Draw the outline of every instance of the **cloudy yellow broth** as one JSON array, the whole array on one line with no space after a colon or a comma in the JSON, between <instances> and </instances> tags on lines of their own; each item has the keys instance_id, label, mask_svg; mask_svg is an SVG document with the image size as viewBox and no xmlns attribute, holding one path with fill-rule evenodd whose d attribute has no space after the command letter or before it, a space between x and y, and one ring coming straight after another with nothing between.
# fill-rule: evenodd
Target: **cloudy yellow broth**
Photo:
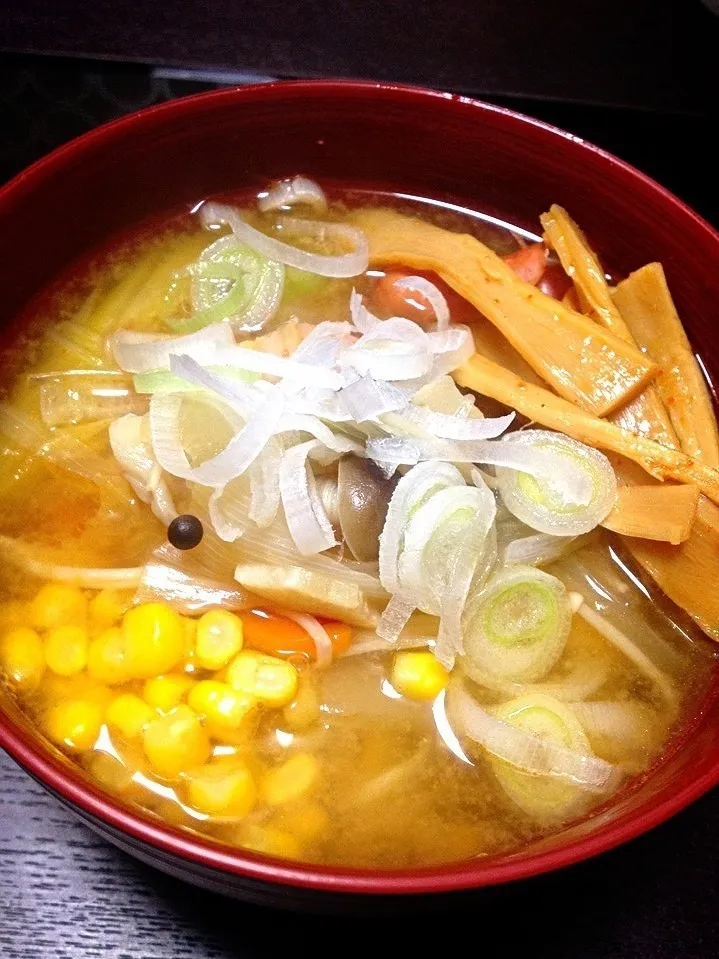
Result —
<instances>
[{"instance_id":1,"label":"cloudy yellow broth","mask_svg":"<svg viewBox=\"0 0 719 959\"><path fill-rule=\"evenodd\" d=\"M231 772L238 762L251 773L253 796L233 814L211 814L192 807L191 768L167 779L152 768L140 734L125 734L106 719L112 703L126 693L148 702L148 686L140 678L112 685L89 674L87 668L65 677L48 666L48 630L38 626L38 595L44 583L4 562L0 568L0 621L5 639L30 626L41 639L34 677L18 684L6 639L3 663L4 681L39 731L121 802L176 826L239 847L308 862L369 867L415 867L514 851L566 826L566 820L525 813L507 795L491 762L478 746L451 733L454 686L466 682L481 703L492 707L508 697L469 684L456 670L448 689L431 703L403 698L391 685L392 653L382 651L343 656L322 672L299 657L299 688L292 705L263 709L237 731L205 730L214 766ZM39 418L37 385L28 375L75 369L108 369L114 365L105 343L114 330L162 331L164 319L187 311L188 282L179 274L210 241L189 216L175 216L107 247L41 295L15 328L14 339L3 355L2 398L11 410L29 419L59 455L52 456L6 432L0 438L0 534L33 544L49 561L71 566L128 567L140 565L166 537L162 526L133 494L115 467L107 439L107 420L46 429ZM590 545L548 569L578 588L652 657L677 693L673 709L639 670L582 619L575 617L565 657L545 681L560 683L570 675L595 676L590 700L637 703L645 716L642 737L617 757L606 743L594 744L598 756L623 763L631 781L670 749L685 717L693 712L706 687L712 658L707 644L667 602L653 603L635 570L612 538L599 534ZM387 203L448 228L469 231L504 254L518 248L518 233L478 214L422 201L350 193L336 198L330 215L341 221L353 204ZM304 285L289 283L275 325L295 316L302 324L346 317L352 281L335 280ZM120 592L103 617L97 591L82 589L78 622L91 639L119 621L134 595ZM100 483L62 467L62 455L72 459L72 441L81 440L108 469ZM182 701L196 682L224 675L198 666L192 655L192 618L187 616L188 656L178 669ZM89 726L71 745L64 735L62 704L82 702L89 706L78 718ZM608 797L588 795L573 816L584 816ZM371 290L376 274L357 280L359 290ZM164 715L149 695L153 718Z\"/></svg>"}]
</instances>

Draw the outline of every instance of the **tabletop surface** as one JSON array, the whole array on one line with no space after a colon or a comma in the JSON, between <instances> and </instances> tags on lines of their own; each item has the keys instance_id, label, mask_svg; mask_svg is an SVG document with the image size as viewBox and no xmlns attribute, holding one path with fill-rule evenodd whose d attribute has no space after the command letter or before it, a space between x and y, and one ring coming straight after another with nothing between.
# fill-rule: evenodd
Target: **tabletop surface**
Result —
<instances>
[{"instance_id":1,"label":"tabletop surface","mask_svg":"<svg viewBox=\"0 0 719 959\"><path fill-rule=\"evenodd\" d=\"M322 956L330 953L383 956L397 954L424 956L436 947L483 954L488 942L496 946L487 955L551 957L555 959L709 959L717 954L719 928L717 851L719 847L719 791L714 792L657 830L593 861L556 874L505 888L501 896L477 892L442 913L383 919L297 915L232 902L188 887L135 861L105 843L50 797L7 757L0 755L0 955L5 959L271 959L282 956Z\"/></svg>"},{"instance_id":2,"label":"tabletop surface","mask_svg":"<svg viewBox=\"0 0 719 959\"><path fill-rule=\"evenodd\" d=\"M0 959L249 959L289 955L307 956L354 947L352 953L427 955L430 949L485 951L488 942L504 954L562 959L705 959L719 952L719 789L651 833L597 859L550 876L507 887L499 893L483 892L452 899L443 912L389 920L336 918L289 914L231 902L194 889L136 862L98 838L48 795L7 757L0 757ZM161 72L118 65L0 57L0 181L65 139L128 110L207 87L197 81L170 82ZM596 142L635 163L680 194L713 222L719 222L719 201L709 125L704 119L543 103L504 101Z\"/></svg>"},{"instance_id":3,"label":"tabletop surface","mask_svg":"<svg viewBox=\"0 0 719 959\"><path fill-rule=\"evenodd\" d=\"M0 7L0 49L44 52L251 71L282 77L338 76L410 82L475 94L510 94L680 111L691 110L716 86L716 46L719 36L719 20L698 0L502 0L326 0L175 0L172 4L114 0L4 0Z\"/></svg>"}]
</instances>

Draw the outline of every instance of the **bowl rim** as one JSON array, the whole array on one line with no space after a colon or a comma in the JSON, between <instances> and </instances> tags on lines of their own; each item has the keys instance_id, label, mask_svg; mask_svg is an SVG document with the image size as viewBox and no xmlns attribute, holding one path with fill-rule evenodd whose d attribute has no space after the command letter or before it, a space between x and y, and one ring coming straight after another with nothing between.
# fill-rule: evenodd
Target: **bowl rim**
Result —
<instances>
[{"instance_id":1,"label":"bowl rim","mask_svg":"<svg viewBox=\"0 0 719 959\"><path fill-rule=\"evenodd\" d=\"M62 756L0 709L0 746L30 774L59 797L135 841L209 869L265 883L338 893L381 895L437 893L502 884L568 866L611 849L659 825L719 783L719 757L709 769L638 817L632 814L570 843L501 862L479 859L416 869L376 870L317 865L258 855L176 829L130 808L92 784ZM37 184L80 159L88 150L121 140L126 131L152 127L157 116L201 112L207 102L290 100L319 95L330 99L359 97L400 98L409 110L414 102L445 101L481 115L494 114L520 126L530 126L548 142L557 137L574 142L577 149L627 181L632 181L695 226L719 250L719 233L678 197L639 170L610 153L559 128L513 110L461 95L401 84L340 80L274 81L205 92L148 107L99 126L47 154L0 187L0 214L4 206L32 191Z\"/></svg>"}]
</instances>

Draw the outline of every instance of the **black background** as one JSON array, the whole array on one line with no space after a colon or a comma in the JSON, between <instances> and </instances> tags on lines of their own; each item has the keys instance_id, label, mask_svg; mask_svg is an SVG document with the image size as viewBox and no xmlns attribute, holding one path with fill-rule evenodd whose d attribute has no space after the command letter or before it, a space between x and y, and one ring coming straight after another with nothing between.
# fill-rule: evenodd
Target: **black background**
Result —
<instances>
[{"instance_id":1,"label":"black background","mask_svg":"<svg viewBox=\"0 0 719 959\"><path fill-rule=\"evenodd\" d=\"M65 140L122 113L231 80L249 81L259 76L345 76L400 80L481 95L561 126L608 149L650 173L718 225L716 110L719 21L694 0L562 0L409 2L269 0L129 4L62 0L5 0L0 9L0 47L12 52L0 57L0 182ZM454 897L440 910L389 920L300 916L232 903L189 888L125 857L80 825L5 757L0 759L0 955L5 959L187 959L360 953L426 955L440 952L548 956L558 959L688 959L719 955L719 791L709 795L659 829L589 863L504 889ZM28 52L73 54L74 59L28 56Z\"/></svg>"}]
</instances>

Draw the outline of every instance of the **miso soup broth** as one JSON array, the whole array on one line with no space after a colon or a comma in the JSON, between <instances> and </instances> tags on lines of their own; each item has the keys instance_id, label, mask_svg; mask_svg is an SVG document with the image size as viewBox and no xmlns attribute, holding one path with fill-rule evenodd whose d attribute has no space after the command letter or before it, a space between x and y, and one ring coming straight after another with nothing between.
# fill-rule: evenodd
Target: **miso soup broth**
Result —
<instances>
[{"instance_id":1,"label":"miso soup broth","mask_svg":"<svg viewBox=\"0 0 719 959\"><path fill-rule=\"evenodd\" d=\"M652 283L665 290L655 264L610 287L583 235L561 208L553 207L533 233L449 204L352 190L330 192L299 176L253 196L239 195L143 226L99 252L39 297L19 322L4 361L0 430L0 677L42 735L117 798L173 825L245 849L302 861L370 867L413 867L516 851L607 804L671 750L706 693L714 659L713 583L677 586L702 549L715 549L719 448L709 396L695 390L692 416L674 415L650 344L666 340L671 310L641 313Z\"/></svg>"}]
</instances>

